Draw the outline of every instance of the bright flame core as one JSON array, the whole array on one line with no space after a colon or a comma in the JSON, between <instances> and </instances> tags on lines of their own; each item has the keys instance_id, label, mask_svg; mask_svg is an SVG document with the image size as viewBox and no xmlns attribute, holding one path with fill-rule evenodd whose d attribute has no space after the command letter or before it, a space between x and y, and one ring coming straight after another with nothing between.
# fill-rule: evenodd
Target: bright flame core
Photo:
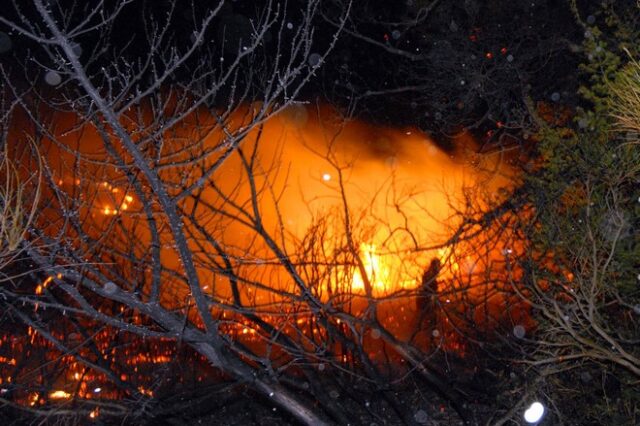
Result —
<instances>
[{"instance_id":1,"label":"bright flame core","mask_svg":"<svg viewBox=\"0 0 640 426\"><path fill-rule=\"evenodd\" d=\"M359 255L367 280L371 287L373 296L381 296L397 290L414 288L418 285L418 281L414 279L406 279L399 276L397 265L393 264L402 261L396 256L379 254L375 244L362 243L359 251ZM351 287L351 292L364 294L366 287L360 268L356 265L354 269L353 277Z\"/></svg>"},{"instance_id":2,"label":"bright flame core","mask_svg":"<svg viewBox=\"0 0 640 426\"><path fill-rule=\"evenodd\" d=\"M52 399L67 399L71 397L71 394L65 391L61 390L57 390L50 393L49 396Z\"/></svg>"}]
</instances>

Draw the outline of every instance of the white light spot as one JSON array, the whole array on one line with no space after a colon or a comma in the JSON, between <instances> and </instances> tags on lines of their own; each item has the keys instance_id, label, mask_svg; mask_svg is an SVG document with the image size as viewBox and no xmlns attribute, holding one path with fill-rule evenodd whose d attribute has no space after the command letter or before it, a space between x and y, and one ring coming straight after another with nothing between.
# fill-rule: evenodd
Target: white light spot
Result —
<instances>
[{"instance_id":1,"label":"white light spot","mask_svg":"<svg viewBox=\"0 0 640 426\"><path fill-rule=\"evenodd\" d=\"M93 392L96 393L100 393L102 389L100 387L96 387Z\"/></svg>"},{"instance_id":2,"label":"white light spot","mask_svg":"<svg viewBox=\"0 0 640 426\"><path fill-rule=\"evenodd\" d=\"M331 175L329 173L325 173L322 175L322 179L325 181L330 181L331 179Z\"/></svg>"},{"instance_id":3,"label":"white light spot","mask_svg":"<svg viewBox=\"0 0 640 426\"><path fill-rule=\"evenodd\" d=\"M320 54L316 53L313 53L309 55L308 60L308 64L312 67L316 67L320 65L322 61L322 57Z\"/></svg>"},{"instance_id":4,"label":"white light spot","mask_svg":"<svg viewBox=\"0 0 640 426\"><path fill-rule=\"evenodd\" d=\"M514 58L514 56L510 54L509 54L506 59L507 59L508 62L513 62Z\"/></svg>"},{"instance_id":5,"label":"white light spot","mask_svg":"<svg viewBox=\"0 0 640 426\"><path fill-rule=\"evenodd\" d=\"M401 32L398 30L393 30L391 34L392 38L395 40L399 39L401 36Z\"/></svg>"},{"instance_id":6,"label":"white light spot","mask_svg":"<svg viewBox=\"0 0 640 426\"><path fill-rule=\"evenodd\" d=\"M553 94L552 92L551 99L552 101L557 102L560 100L560 94L558 92L554 92Z\"/></svg>"},{"instance_id":7,"label":"white light spot","mask_svg":"<svg viewBox=\"0 0 640 426\"><path fill-rule=\"evenodd\" d=\"M427 424L429 419L429 417L425 410L419 410L414 414L414 418L417 423L422 424Z\"/></svg>"},{"instance_id":8,"label":"white light spot","mask_svg":"<svg viewBox=\"0 0 640 426\"><path fill-rule=\"evenodd\" d=\"M516 325L513 329L513 333L515 337L521 339L525 337L526 332L525 328L521 325Z\"/></svg>"},{"instance_id":9,"label":"white light spot","mask_svg":"<svg viewBox=\"0 0 640 426\"><path fill-rule=\"evenodd\" d=\"M527 409L524 413L524 420L528 423L533 424L539 422L542 418L544 414L545 410L544 406L539 402L533 402Z\"/></svg>"},{"instance_id":10,"label":"white light spot","mask_svg":"<svg viewBox=\"0 0 640 426\"><path fill-rule=\"evenodd\" d=\"M435 329L432 332L432 336L437 338L438 336L439 338L440 334L439 330Z\"/></svg>"},{"instance_id":11,"label":"white light spot","mask_svg":"<svg viewBox=\"0 0 640 426\"><path fill-rule=\"evenodd\" d=\"M109 294L112 294L116 292L118 288L118 286L114 283L110 281L104 284L104 291Z\"/></svg>"},{"instance_id":12,"label":"white light spot","mask_svg":"<svg viewBox=\"0 0 640 426\"><path fill-rule=\"evenodd\" d=\"M45 82L51 86L55 86L59 85L62 81L60 74L55 71L51 70L52 71L48 71L45 75Z\"/></svg>"},{"instance_id":13,"label":"white light spot","mask_svg":"<svg viewBox=\"0 0 640 426\"><path fill-rule=\"evenodd\" d=\"M287 29L291 30L292 28L293 30L293 24L290 22L289 21L286 25Z\"/></svg>"}]
</instances>

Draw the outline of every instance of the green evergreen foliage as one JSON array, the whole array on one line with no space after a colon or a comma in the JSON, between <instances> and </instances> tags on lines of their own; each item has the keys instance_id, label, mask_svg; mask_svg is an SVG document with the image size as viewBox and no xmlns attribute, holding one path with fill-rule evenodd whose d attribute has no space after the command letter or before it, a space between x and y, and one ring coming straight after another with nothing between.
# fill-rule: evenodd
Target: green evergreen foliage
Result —
<instances>
[{"instance_id":1,"label":"green evergreen foliage","mask_svg":"<svg viewBox=\"0 0 640 426\"><path fill-rule=\"evenodd\" d=\"M636 388L640 375L640 64L633 59L629 38L638 36L605 8L607 30L601 31L596 27L588 27L583 45L584 61L580 68L583 82L579 90L584 104L576 109L573 123L565 127L544 121L537 136L540 165L525 176L521 192L525 205L532 206L535 212L531 220L522 221L523 232L529 239L528 252L521 261L527 293L538 325L535 341L529 348L531 364L538 366L540 374L548 377L546 392L558 404L562 422L571 424L570 416L581 411L583 424L633 424L640 409L640 399ZM597 398L589 395L595 383L583 388L577 386L586 371L603 391Z\"/></svg>"}]
</instances>

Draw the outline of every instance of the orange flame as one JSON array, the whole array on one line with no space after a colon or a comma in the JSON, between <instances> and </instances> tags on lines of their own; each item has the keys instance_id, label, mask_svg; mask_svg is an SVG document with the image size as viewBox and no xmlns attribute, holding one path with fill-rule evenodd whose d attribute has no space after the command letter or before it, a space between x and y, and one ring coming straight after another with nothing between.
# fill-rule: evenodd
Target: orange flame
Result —
<instances>
[{"instance_id":1,"label":"orange flame","mask_svg":"<svg viewBox=\"0 0 640 426\"><path fill-rule=\"evenodd\" d=\"M379 254L375 244L362 243L360 247L360 256L366 276L367 280L371 286L373 295L378 296L385 295L392 291L415 288L419 282L411 277L401 277L398 273L399 268L395 264L403 261L397 256L388 255L384 256ZM360 268L355 267L351 287L351 291L358 293L365 293L365 281L361 273Z\"/></svg>"}]
</instances>

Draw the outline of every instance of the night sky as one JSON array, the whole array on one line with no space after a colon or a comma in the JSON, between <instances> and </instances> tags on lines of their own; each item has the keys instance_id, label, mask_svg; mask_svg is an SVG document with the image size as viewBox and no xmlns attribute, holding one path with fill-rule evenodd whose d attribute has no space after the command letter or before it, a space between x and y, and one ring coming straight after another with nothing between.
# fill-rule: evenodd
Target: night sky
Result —
<instances>
[{"instance_id":1,"label":"night sky","mask_svg":"<svg viewBox=\"0 0 640 426\"><path fill-rule=\"evenodd\" d=\"M518 131L527 126L522 117L525 108L523 97L575 107L580 102L576 96L579 59L573 49L584 37L585 30L577 25L567 5L557 1L507 2L495 1L484 4L470 0L462 2L441 2L432 8L424 1L389 2L377 1L358 1L353 4L348 24L317 74L299 95L299 100L328 102L375 123L398 126L413 125L434 133L445 147L450 134L467 129L478 135L494 141L508 128L514 139L523 139ZM153 17L162 18L171 13L170 23L171 41L179 48L185 48L190 44L195 22L214 6L214 2L184 2L173 9L168 1L131 3L118 16L108 37L98 40L94 32L81 36L74 41L83 48L83 57L93 59L86 66L98 69L115 57L135 60L149 47L145 33ZM239 1L225 2L204 35L204 48L216 47L216 54L233 56L237 45L251 36L252 23L260 19L260 3ZM20 73L12 64L26 62L32 79L43 70L32 61L50 66L50 60L36 43L18 35L16 31L4 31L7 47L0 58L7 70ZM330 44L340 15L346 9L346 2L334 1L322 6L312 22L315 33L314 49L321 52ZM305 2L288 1L283 12L285 22L283 43L298 24ZM275 27L261 47L267 58L278 49ZM172 77L175 84L190 76L188 63ZM36 13L28 2L19 9L24 15L38 21ZM254 96L259 97L261 76L253 76ZM223 104L227 101L223 92L211 104ZM7 7L6 18L15 19L15 10ZM92 46L99 46L103 51L93 57ZM74 19L80 19L83 10L77 7ZM72 1L60 1L61 8L72 5ZM594 22L605 17L588 15Z\"/></svg>"}]
</instances>

